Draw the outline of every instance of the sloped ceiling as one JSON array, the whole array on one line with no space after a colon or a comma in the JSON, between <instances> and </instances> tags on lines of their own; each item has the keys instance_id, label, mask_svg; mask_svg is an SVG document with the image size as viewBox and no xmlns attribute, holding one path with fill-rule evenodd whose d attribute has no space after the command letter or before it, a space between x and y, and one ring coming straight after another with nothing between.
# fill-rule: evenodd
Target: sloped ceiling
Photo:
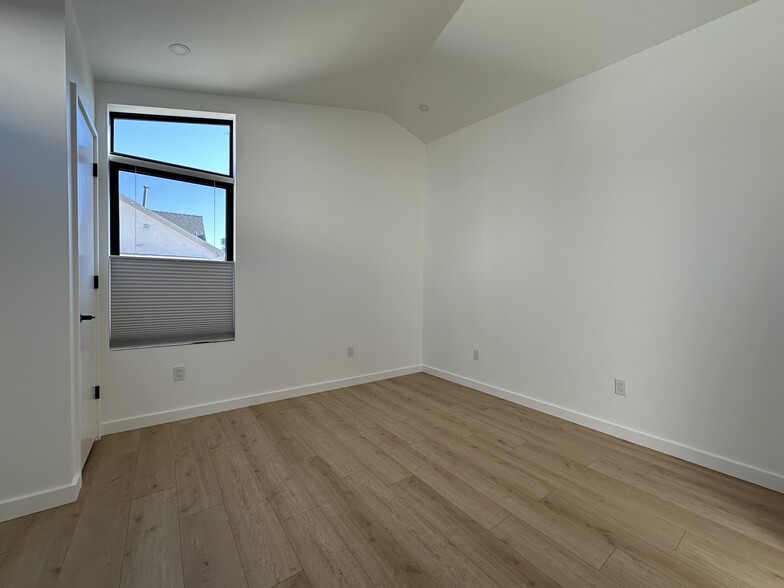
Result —
<instances>
[{"instance_id":1,"label":"sloped ceiling","mask_svg":"<svg viewBox=\"0 0 784 588\"><path fill-rule=\"evenodd\" d=\"M101 80L384 112L426 143L752 3L756 0L289 0L72 0L96 79ZM167 49L174 42L188 44L192 53L181 58ZM428 104L428 112L420 111L419 104Z\"/></svg>"}]
</instances>

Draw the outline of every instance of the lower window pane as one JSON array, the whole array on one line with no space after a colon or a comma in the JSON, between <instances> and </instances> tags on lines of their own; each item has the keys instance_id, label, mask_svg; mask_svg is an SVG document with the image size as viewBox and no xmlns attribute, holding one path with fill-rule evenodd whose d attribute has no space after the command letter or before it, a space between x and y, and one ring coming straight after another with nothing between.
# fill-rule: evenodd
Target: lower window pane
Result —
<instances>
[{"instance_id":1,"label":"lower window pane","mask_svg":"<svg viewBox=\"0 0 784 588\"><path fill-rule=\"evenodd\" d=\"M226 189L198 184L129 171L121 170L119 174L120 254L216 260L226 260Z\"/></svg>"}]
</instances>

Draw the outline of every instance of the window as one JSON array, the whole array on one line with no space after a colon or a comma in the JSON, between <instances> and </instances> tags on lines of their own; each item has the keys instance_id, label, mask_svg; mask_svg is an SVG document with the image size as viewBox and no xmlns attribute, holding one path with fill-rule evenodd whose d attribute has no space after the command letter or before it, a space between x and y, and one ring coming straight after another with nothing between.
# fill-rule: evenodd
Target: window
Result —
<instances>
[{"instance_id":1,"label":"window","mask_svg":"<svg viewBox=\"0 0 784 588\"><path fill-rule=\"evenodd\" d=\"M110 345L111 349L232 340L234 336L234 236L233 119L113 112L110 116Z\"/></svg>"}]
</instances>

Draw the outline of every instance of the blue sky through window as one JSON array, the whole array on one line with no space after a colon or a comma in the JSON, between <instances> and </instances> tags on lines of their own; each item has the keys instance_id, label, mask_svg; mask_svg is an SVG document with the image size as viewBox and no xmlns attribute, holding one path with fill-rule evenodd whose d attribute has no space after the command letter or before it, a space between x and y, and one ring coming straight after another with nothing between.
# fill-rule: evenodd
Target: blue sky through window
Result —
<instances>
[{"instance_id":1,"label":"blue sky through window","mask_svg":"<svg viewBox=\"0 0 784 588\"><path fill-rule=\"evenodd\" d=\"M116 118L114 122L114 152L120 153L226 175L230 175L230 142L231 138L229 125L189 123L128 119Z\"/></svg>"}]
</instances>

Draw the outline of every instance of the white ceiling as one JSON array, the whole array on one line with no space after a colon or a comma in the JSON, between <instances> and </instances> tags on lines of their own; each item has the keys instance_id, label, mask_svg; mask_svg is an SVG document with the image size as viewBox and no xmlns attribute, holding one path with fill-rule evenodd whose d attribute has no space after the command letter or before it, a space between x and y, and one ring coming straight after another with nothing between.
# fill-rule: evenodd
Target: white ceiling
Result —
<instances>
[{"instance_id":1,"label":"white ceiling","mask_svg":"<svg viewBox=\"0 0 784 588\"><path fill-rule=\"evenodd\" d=\"M96 79L383 112L428 142L752 3L756 0L132 0L72 0ZM193 52L184 58L171 54L167 47L173 42L186 43ZM418 110L422 102L430 106L428 113Z\"/></svg>"}]
</instances>

